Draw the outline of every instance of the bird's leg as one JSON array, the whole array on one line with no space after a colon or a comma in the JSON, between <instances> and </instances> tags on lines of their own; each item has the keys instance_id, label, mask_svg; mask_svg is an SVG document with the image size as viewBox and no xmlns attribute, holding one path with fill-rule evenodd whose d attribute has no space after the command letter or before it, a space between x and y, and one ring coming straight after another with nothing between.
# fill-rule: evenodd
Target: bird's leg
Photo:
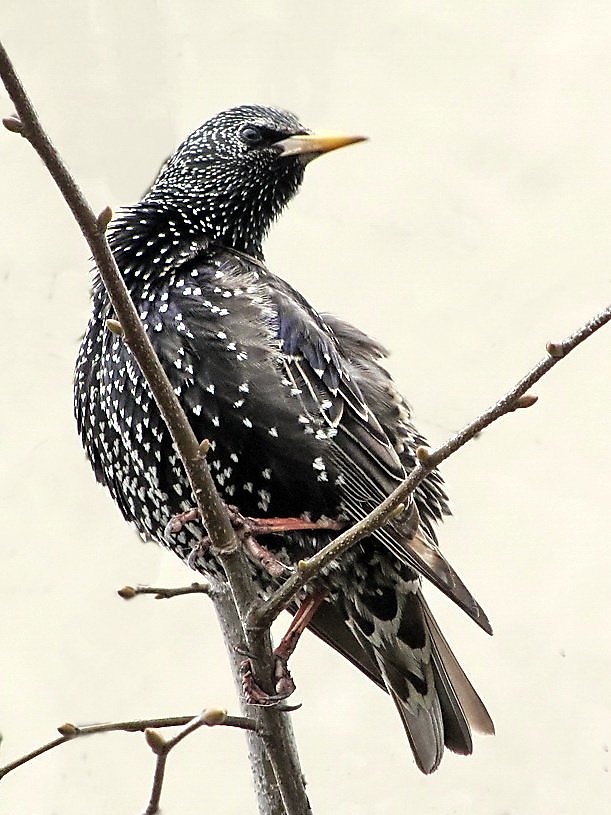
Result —
<instances>
[{"instance_id":1,"label":"bird's leg","mask_svg":"<svg viewBox=\"0 0 611 815\"><path fill-rule=\"evenodd\" d=\"M340 530L345 524L323 516L314 522L300 518L291 517L283 518L260 518L244 517L234 506L227 506L232 525L246 550L272 577L279 577L292 569L280 561L263 545L256 540L257 536L267 534L281 534L294 531L315 530ZM179 534L187 523L198 520L200 516L197 508L192 508L171 518L165 528L164 537L169 544L172 536ZM200 539L188 559L188 565L193 566L192 560L201 552L207 550L211 543L207 535Z\"/></svg>"},{"instance_id":2,"label":"bird's leg","mask_svg":"<svg viewBox=\"0 0 611 815\"><path fill-rule=\"evenodd\" d=\"M279 534L293 531L316 530L324 530L339 531L345 526L344 522L339 521L322 516L319 520L313 522L300 518L291 517L283 518L253 518L249 517L244 519L250 526L252 535L267 534Z\"/></svg>"},{"instance_id":3,"label":"bird's leg","mask_svg":"<svg viewBox=\"0 0 611 815\"><path fill-rule=\"evenodd\" d=\"M317 590L302 601L279 645L274 650L274 674L275 694L268 694L255 683L250 659L244 660L241 665L242 687L245 698L249 703L264 706L273 705L285 699L295 691L295 685L288 668L288 660L293 653L302 634L310 623L316 612L326 596L326 592L322 590Z\"/></svg>"},{"instance_id":4,"label":"bird's leg","mask_svg":"<svg viewBox=\"0 0 611 815\"><path fill-rule=\"evenodd\" d=\"M255 518L247 517L241 519L244 533L243 543L248 553L253 556L272 577L279 577L293 569L280 561L263 545L257 541L257 536L263 534L280 534L293 531L324 529L329 530L338 530L342 528L342 523L324 517L315 522L308 521L300 518Z\"/></svg>"},{"instance_id":5,"label":"bird's leg","mask_svg":"<svg viewBox=\"0 0 611 815\"><path fill-rule=\"evenodd\" d=\"M309 624L326 595L324 591L318 590L304 599L296 612L286 633L274 651L274 680L275 694L269 694L259 687L253 679L251 659L244 660L241 666L243 694L251 704L274 705L291 695L296 688L288 669L288 660L294 651L301 635ZM289 532L309 530L340 530L345 524L323 516L314 522L300 518L254 518L242 516L235 507L227 506L231 523L247 552L273 577L280 577L291 568L280 561L263 545L257 541L257 536L264 534L281 534ZM166 526L164 536L167 542L174 535L179 534L186 524L199 519L199 510L193 508L173 517ZM195 557L210 546L210 538L204 535L193 548L187 562L193 568Z\"/></svg>"}]
</instances>

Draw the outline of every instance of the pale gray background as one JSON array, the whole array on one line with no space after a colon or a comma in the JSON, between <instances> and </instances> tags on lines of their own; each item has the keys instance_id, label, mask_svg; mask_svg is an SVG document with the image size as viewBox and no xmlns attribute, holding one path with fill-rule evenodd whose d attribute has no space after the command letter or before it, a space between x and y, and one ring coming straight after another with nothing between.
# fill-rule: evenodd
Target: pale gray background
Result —
<instances>
[{"instance_id":1,"label":"pale gray background","mask_svg":"<svg viewBox=\"0 0 611 815\"><path fill-rule=\"evenodd\" d=\"M0 31L50 133L96 210L137 199L164 158L189 131L217 110L242 102L271 103L295 109L309 126L366 133L372 141L323 159L308 169L304 191L275 229L267 247L268 262L319 306L354 321L393 349L391 368L432 441L439 442L495 399L543 354L545 341L565 335L611 299L611 6L604 2L299 2L4 2L0 11ZM316 813L599 815L610 811L609 745L611 738L609 541L611 472L611 329L606 329L553 371L536 389L541 401L534 409L505 418L443 467L456 515L442 530L443 546L494 622L492 640L430 590L446 631L496 721L497 737L477 740L473 758L447 756L435 777L418 774L390 700L327 649L307 636L292 663L303 708L293 717ZM71 402L72 365L88 311L88 251L59 195L26 142L0 132L0 322L2 358L2 510L0 754L5 762L52 737L59 723L190 713L211 705L237 709L211 607L202 599L120 601L113 592L124 583L183 584L193 576L171 555L140 543L92 477L74 432ZM154 758L139 735L116 735L72 743L16 772L0 784L0 812L30 815L142 812L149 792ZM192 736L170 759L163 812L245 813L254 809L241 734L217 729ZM10 102L0 95L1 113L11 113Z\"/></svg>"}]
</instances>

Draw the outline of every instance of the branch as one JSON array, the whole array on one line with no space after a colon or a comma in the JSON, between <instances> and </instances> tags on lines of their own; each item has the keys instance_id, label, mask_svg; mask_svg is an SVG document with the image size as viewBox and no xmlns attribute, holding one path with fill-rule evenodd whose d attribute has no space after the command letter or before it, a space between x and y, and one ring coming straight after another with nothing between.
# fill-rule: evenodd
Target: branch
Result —
<instances>
[{"instance_id":1,"label":"branch","mask_svg":"<svg viewBox=\"0 0 611 815\"><path fill-rule=\"evenodd\" d=\"M187 722L182 730L171 739L165 740L154 728L148 728L144 731L146 740L153 752L157 757L151 795L144 815L154 815L159 812L159 804L165 772L167 758L171 750L186 737L203 726L212 726L227 725L229 716L221 709L208 709ZM244 720L240 719L242 728Z\"/></svg>"},{"instance_id":2,"label":"branch","mask_svg":"<svg viewBox=\"0 0 611 815\"><path fill-rule=\"evenodd\" d=\"M267 810L275 815L278 805L275 795L275 777L281 775L297 785L303 784L296 746L292 750L284 751L284 745L295 742L289 720L282 716L278 717L278 712L297 709L278 706L258 708L257 729L247 734L251 761L255 759L262 739L272 766L266 767L269 773L257 794L266 801ZM232 673L238 695L242 694L240 667L245 649L243 624L225 586L214 590L214 604L230 661L233 669ZM170 588L136 587L126 586L117 592L123 599L131 599L139 595L153 594L156 599L163 599L195 593L210 594L210 585L195 583L188 587ZM157 765L157 772L163 776L164 762Z\"/></svg>"},{"instance_id":3,"label":"branch","mask_svg":"<svg viewBox=\"0 0 611 815\"><path fill-rule=\"evenodd\" d=\"M143 373L169 430L186 471L202 519L223 566L240 619L244 620L256 599L253 587L248 578L245 556L237 541L228 515L216 489L205 459L205 445L200 446L141 323L105 237L105 230L112 216L111 210L107 207L96 217L44 130L2 44L0 44L0 75L18 114L4 119L3 123L9 131L20 134L30 142L51 174L74 216L88 244L118 319L111 322L109 330L120 332ZM280 754L270 758L272 765L282 774L276 775L275 812L283 805L287 815L303 815L310 811L301 770L289 776L285 773L300 767L289 725L281 712L268 710L264 718L290 737L281 745L276 741L255 753L251 750L251 762L261 813L270 812L259 793L271 781L265 753L278 747ZM269 630L243 634L257 674L257 680L265 686L272 674L272 652ZM286 757L292 753L291 759L287 764Z\"/></svg>"},{"instance_id":4,"label":"branch","mask_svg":"<svg viewBox=\"0 0 611 815\"><path fill-rule=\"evenodd\" d=\"M78 726L71 723L65 723L57 728L60 736L14 761L0 768L0 780L12 771L54 748L80 737L101 733L121 731L128 732L143 732L148 729L184 726L193 720L192 716L157 718ZM255 732L257 725L254 719L246 717L229 716L225 714L223 721L214 723Z\"/></svg>"},{"instance_id":5,"label":"branch","mask_svg":"<svg viewBox=\"0 0 611 815\"><path fill-rule=\"evenodd\" d=\"M215 592L210 584L193 582L190 586L170 588L157 588L141 585L134 587L127 585L117 591L118 596L126 600L131 599L138 595L153 594L156 599L165 599L192 594L202 594L214 597Z\"/></svg>"},{"instance_id":6,"label":"branch","mask_svg":"<svg viewBox=\"0 0 611 815\"><path fill-rule=\"evenodd\" d=\"M312 557L299 563L296 573L289 577L275 593L251 612L248 619L248 626L254 628L268 628L279 614L303 586L319 574L323 568L338 558L359 541L383 526L403 510L406 501L416 488L431 471L492 423L508 413L534 405L538 397L526 392L562 359L611 320L611 303L573 333L560 342L548 342L546 346L547 354L498 401L440 446L432 451L420 446L416 451L418 463L407 478L379 505L366 517L336 538Z\"/></svg>"},{"instance_id":7,"label":"branch","mask_svg":"<svg viewBox=\"0 0 611 815\"><path fill-rule=\"evenodd\" d=\"M298 800L301 795L301 789L305 789L305 780L301 769L290 718L272 707L256 707L258 728L257 734L248 733L247 737L251 762L255 759L263 739L269 763L267 779L259 775L255 782L260 785L256 790L257 798L264 801L270 815L283 815L277 801L277 790L273 782L275 777L281 777L288 788L288 794L291 801ZM237 694L241 697L242 693L240 669L244 651L244 626L235 606L232 602L226 587L220 586L220 595L214 606L223 635L228 657L232 666L232 674ZM294 810L295 815L310 815L311 809L304 791L302 808ZM252 645L256 637L251 636L248 641ZM265 637L269 638L269 630L262 632ZM287 808L287 815L293 812ZM283 800L287 793L283 793Z\"/></svg>"}]
</instances>

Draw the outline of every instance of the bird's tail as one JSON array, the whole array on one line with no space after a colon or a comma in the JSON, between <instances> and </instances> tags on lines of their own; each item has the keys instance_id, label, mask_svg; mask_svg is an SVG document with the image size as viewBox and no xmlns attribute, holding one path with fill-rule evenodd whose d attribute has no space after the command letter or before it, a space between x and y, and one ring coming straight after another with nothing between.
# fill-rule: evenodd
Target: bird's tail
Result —
<instances>
[{"instance_id":1,"label":"bird's tail","mask_svg":"<svg viewBox=\"0 0 611 815\"><path fill-rule=\"evenodd\" d=\"M393 587L393 598L388 585L374 588L370 584L346 600L347 621L350 633L338 614L324 603L312 626L315 632L349 659L369 677L389 693L398 710L418 766L423 773L432 773L439 766L445 746L456 753L469 754L473 751L472 732L494 734L493 723L484 705L462 669L441 632L416 583L406 583L407 591L398 591Z\"/></svg>"},{"instance_id":2,"label":"bird's tail","mask_svg":"<svg viewBox=\"0 0 611 815\"><path fill-rule=\"evenodd\" d=\"M483 703L448 645L422 595L418 592L411 604L409 626L412 632L421 631L420 648L406 646L400 635L382 650L376 649L376 659L387 688L400 715L418 766L425 773L431 773L438 768L445 746L457 754L470 755L473 750L472 731L493 735L494 725ZM416 617L413 613L417 605L419 612Z\"/></svg>"}]
</instances>

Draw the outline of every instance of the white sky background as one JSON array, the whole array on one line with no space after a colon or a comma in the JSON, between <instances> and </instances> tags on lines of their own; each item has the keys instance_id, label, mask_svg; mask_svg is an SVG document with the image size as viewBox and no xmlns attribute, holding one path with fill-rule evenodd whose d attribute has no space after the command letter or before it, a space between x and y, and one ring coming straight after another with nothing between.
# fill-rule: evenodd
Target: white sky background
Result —
<instances>
[{"instance_id":1,"label":"white sky background","mask_svg":"<svg viewBox=\"0 0 611 815\"><path fill-rule=\"evenodd\" d=\"M611 5L601 2L320 2L55 2L5 0L0 11L1 35L53 139L96 210L136 200L178 141L210 115L237 102L261 102L292 108L308 126L368 134L372 141L324 158L308 169L304 189L269 237L266 259L317 306L355 322L392 349L391 371L415 407L420 427L438 443L497 398L543 354L546 340L561 338L609 301L611 293ZM418 774L391 701L314 638L305 637L292 666L303 708L293 716L314 812L341 815L412 813L431 815L603 815L610 808L611 648L610 636L611 329L606 329L558 366L537 388L538 406L504 419L443 466L455 515L440 533L444 550L491 617L496 636L490 640L452 606L429 591L448 637L496 721L497 737L477 740L472 758L448 756L430 779ZM66 208L30 147L15 135L0 133L0 283L2 567L0 572L1 764L52 738L58 724L193 713L206 706L237 707L212 609L202 598L122 603L113 592L124 583L184 584L194 577L171 555L140 543L91 474L72 425L71 370L88 312L88 251ZM149 792L154 760L140 735L116 734L73 742L15 772L0 784L0 814L44 815L143 811ZM244 813L254 809L242 735L218 729L191 736L170 758L162 803L164 812ZM0 93L0 113L13 111Z\"/></svg>"}]
</instances>

